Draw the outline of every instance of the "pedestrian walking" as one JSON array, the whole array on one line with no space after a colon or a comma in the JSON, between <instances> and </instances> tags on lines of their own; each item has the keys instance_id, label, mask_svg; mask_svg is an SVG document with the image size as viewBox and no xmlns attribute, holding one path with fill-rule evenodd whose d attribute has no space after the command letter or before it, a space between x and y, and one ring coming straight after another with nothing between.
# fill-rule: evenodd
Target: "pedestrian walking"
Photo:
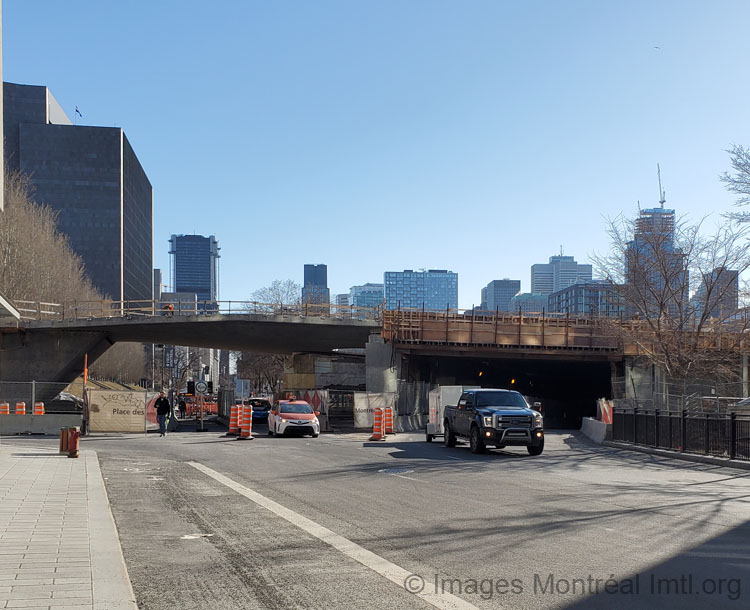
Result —
<instances>
[{"instance_id":1,"label":"pedestrian walking","mask_svg":"<svg viewBox=\"0 0 750 610\"><path fill-rule=\"evenodd\" d=\"M179 401L179 406L180 416L183 420L186 416L186 404L185 399L181 397Z\"/></svg>"},{"instance_id":2,"label":"pedestrian walking","mask_svg":"<svg viewBox=\"0 0 750 610\"><path fill-rule=\"evenodd\" d=\"M155 404L159 426L160 437L164 437L166 433L167 422L171 411L171 406L164 391L162 390L159 397L156 401Z\"/></svg>"}]
</instances>

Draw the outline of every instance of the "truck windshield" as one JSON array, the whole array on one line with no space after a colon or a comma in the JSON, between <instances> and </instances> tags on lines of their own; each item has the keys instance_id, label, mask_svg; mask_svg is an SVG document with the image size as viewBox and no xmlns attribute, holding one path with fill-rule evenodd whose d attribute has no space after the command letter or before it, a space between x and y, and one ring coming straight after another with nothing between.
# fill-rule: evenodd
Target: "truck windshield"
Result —
<instances>
[{"instance_id":1,"label":"truck windshield","mask_svg":"<svg viewBox=\"0 0 750 610\"><path fill-rule=\"evenodd\" d=\"M497 406L506 407L527 408L528 406L523 398L519 393L511 391L505 392L479 392L475 394L475 407Z\"/></svg>"}]
</instances>

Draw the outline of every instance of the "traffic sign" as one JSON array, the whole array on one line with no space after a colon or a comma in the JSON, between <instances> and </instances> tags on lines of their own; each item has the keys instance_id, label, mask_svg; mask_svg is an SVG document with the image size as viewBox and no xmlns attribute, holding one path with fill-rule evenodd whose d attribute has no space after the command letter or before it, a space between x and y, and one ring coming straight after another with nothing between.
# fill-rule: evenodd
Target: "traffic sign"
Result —
<instances>
[{"instance_id":1,"label":"traffic sign","mask_svg":"<svg viewBox=\"0 0 750 610\"><path fill-rule=\"evenodd\" d=\"M195 384L196 392L202 394L204 394L207 390L207 383L204 381L200 381Z\"/></svg>"}]
</instances>

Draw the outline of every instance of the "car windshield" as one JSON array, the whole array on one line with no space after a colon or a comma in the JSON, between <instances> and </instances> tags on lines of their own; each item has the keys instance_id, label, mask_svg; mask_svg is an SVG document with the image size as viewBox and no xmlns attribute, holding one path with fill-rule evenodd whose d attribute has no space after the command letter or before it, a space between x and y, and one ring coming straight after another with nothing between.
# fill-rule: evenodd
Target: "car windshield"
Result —
<instances>
[{"instance_id":1,"label":"car windshield","mask_svg":"<svg viewBox=\"0 0 750 610\"><path fill-rule=\"evenodd\" d=\"M280 408L280 412L285 413L294 413L309 414L313 413L312 409L309 405L305 404L282 404Z\"/></svg>"},{"instance_id":2,"label":"car windshield","mask_svg":"<svg viewBox=\"0 0 750 610\"><path fill-rule=\"evenodd\" d=\"M504 407L527 408L528 406L523 398L519 393L512 391L498 391L494 392L479 392L475 394L475 407L499 406Z\"/></svg>"},{"instance_id":3,"label":"car windshield","mask_svg":"<svg viewBox=\"0 0 750 610\"><path fill-rule=\"evenodd\" d=\"M267 410L270 408L270 404L266 401L250 401L250 403L254 410Z\"/></svg>"}]
</instances>

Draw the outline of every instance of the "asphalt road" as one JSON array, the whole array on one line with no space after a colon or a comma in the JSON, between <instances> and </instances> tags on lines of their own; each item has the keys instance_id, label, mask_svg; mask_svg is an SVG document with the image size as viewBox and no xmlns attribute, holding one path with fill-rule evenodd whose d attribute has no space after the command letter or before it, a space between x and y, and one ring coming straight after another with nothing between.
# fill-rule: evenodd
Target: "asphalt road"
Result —
<instances>
[{"instance_id":1,"label":"asphalt road","mask_svg":"<svg viewBox=\"0 0 750 610\"><path fill-rule=\"evenodd\" d=\"M101 436L84 439L83 446L98 452L130 577L141 610L267 608L393 609L398 608L631 608L749 608L750 600L750 472L690 463L593 445L577 434L549 433L544 455L530 458L522 448L473 456L465 445L449 449L436 442L427 445L423 435L397 435L384 442L368 442L366 434L322 435L318 438L271 438L256 429L257 439L245 442L223 437L219 430L142 436Z\"/></svg>"}]
</instances>

